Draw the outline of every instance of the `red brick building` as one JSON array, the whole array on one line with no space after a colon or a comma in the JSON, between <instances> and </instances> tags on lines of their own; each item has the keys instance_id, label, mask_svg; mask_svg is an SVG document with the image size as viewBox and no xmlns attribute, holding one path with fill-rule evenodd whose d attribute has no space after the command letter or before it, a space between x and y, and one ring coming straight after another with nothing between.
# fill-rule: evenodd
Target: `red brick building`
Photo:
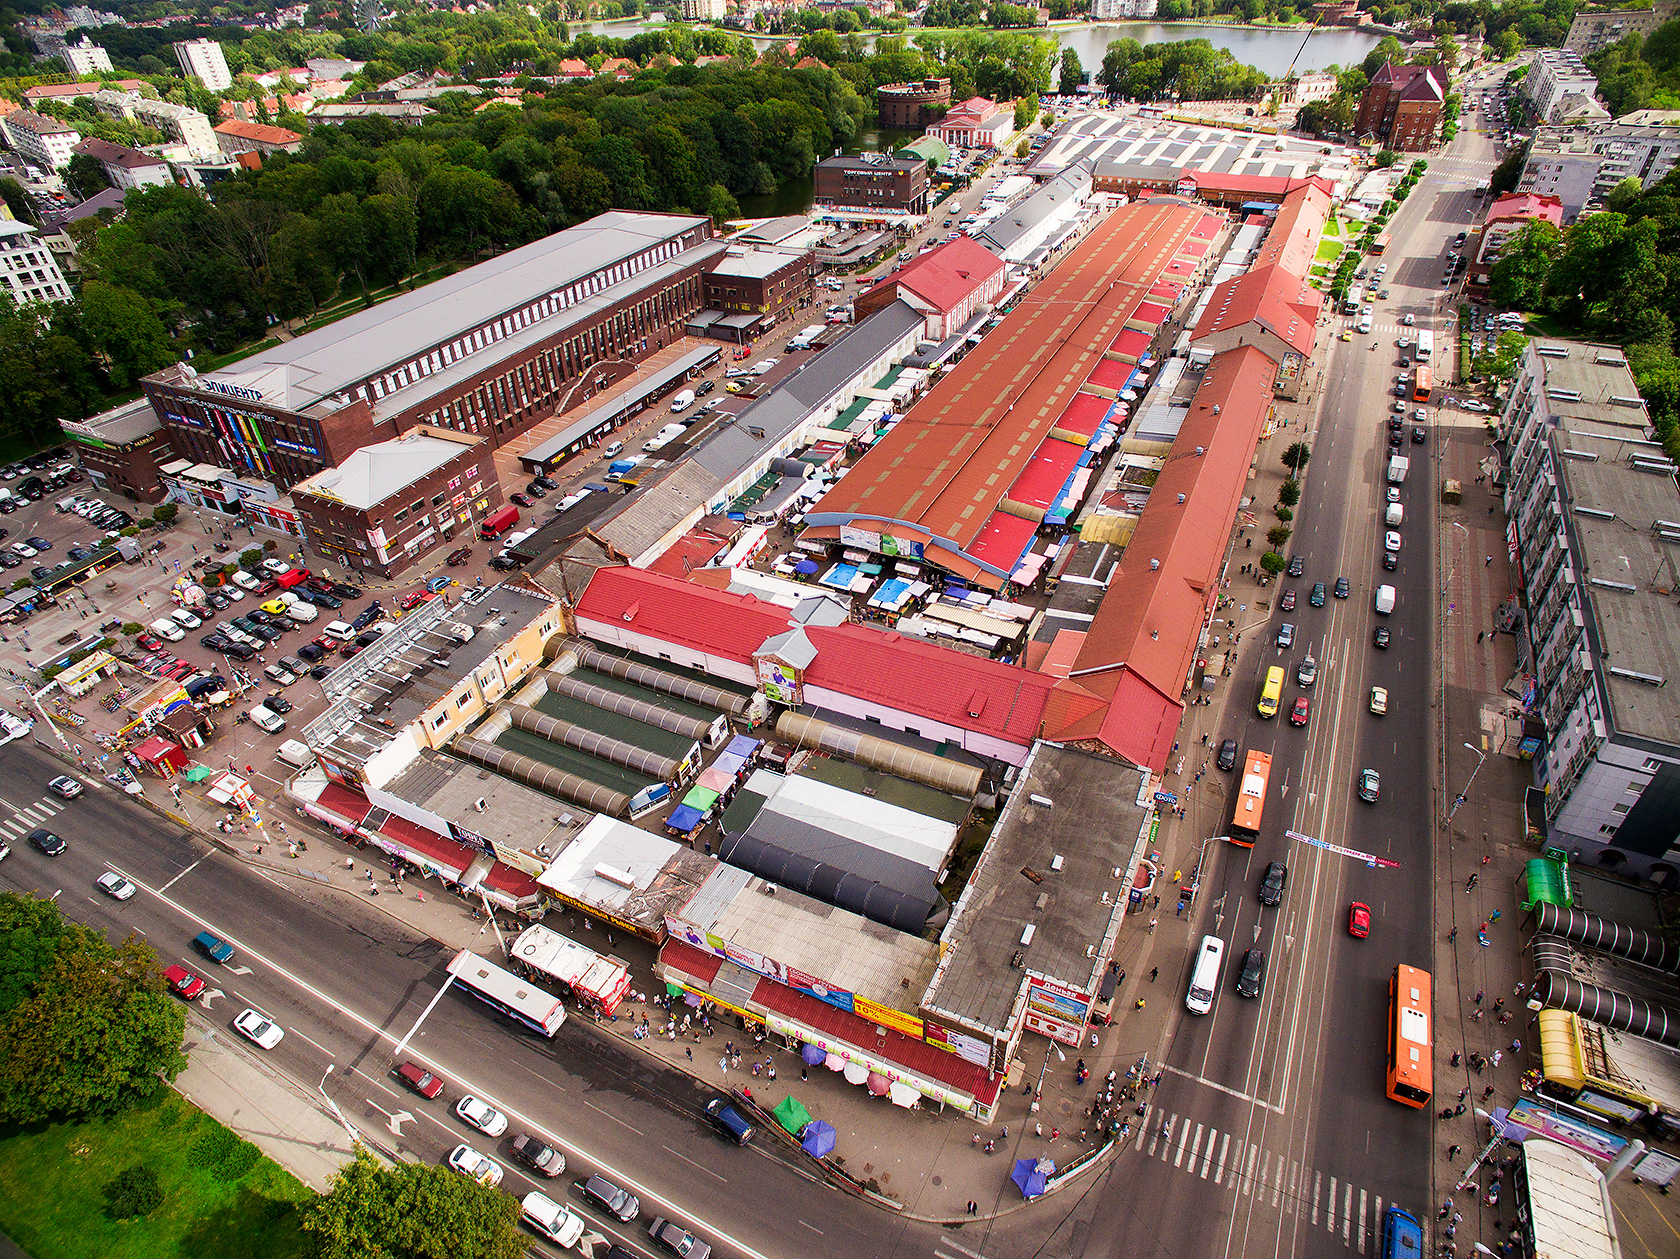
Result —
<instances>
[{"instance_id":1,"label":"red brick building","mask_svg":"<svg viewBox=\"0 0 1680 1259\"><path fill-rule=\"evenodd\" d=\"M930 78L913 82L886 84L877 88L876 95L879 125L885 128L921 130L942 117L951 105L952 94L950 78Z\"/></svg>"},{"instance_id":2,"label":"red brick building","mask_svg":"<svg viewBox=\"0 0 1680 1259\"><path fill-rule=\"evenodd\" d=\"M1432 147L1440 125L1449 80L1446 68L1436 65L1397 65L1388 60L1376 73L1364 92L1354 125L1354 135L1360 139L1371 138L1388 148L1400 151L1419 151Z\"/></svg>"}]
</instances>

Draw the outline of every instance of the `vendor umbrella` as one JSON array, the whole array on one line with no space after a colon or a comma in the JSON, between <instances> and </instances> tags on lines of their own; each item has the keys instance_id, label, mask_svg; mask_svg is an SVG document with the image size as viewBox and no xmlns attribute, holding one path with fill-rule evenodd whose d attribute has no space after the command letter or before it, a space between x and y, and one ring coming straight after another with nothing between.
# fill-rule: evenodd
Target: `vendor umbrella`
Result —
<instances>
[{"instance_id":1,"label":"vendor umbrella","mask_svg":"<svg viewBox=\"0 0 1680 1259\"><path fill-rule=\"evenodd\" d=\"M837 1054L830 1052L825 1056L825 1064L828 1069L837 1072L844 1070L845 1060Z\"/></svg>"},{"instance_id":2,"label":"vendor umbrella","mask_svg":"<svg viewBox=\"0 0 1680 1259\"><path fill-rule=\"evenodd\" d=\"M843 1077L849 1084L860 1085L864 1084L869 1074L869 1070L865 1063L855 1062L848 1062L843 1070Z\"/></svg>"},{"instance_id":3,"label":"vendor umbrella","mask_svg":"<svg viewBox=\"0 0 1680 1259\"><path fill-rule=\"evenodd\" d=\"M1030 1200L1042 1195L1045 1190L1048 1177L1055 1173L1055 1163L1048 1158L1027 1159L1016 1159L1010 1179L1020 1188L1025 1198Z\"/></svg>"},{"instance_id":4,"label":"vendor umbrella","mask_svg":"<svg viewBox=\"0 0 1680 1259\"><path fill-rule=\"evenodd\" d=\"M810 1043L804 1043L801 1048L801 1056L805 1064L809 1066L815 1066L823 1063L826 1058L826 1051L821 1048Z\"/></svg>"},{"instance_id":5,"label":"vendor umbrella","mask_svg":"<svg viewBox=\"0 0 1680 1259\"><path fill-rule=\"evenodd\" d=\"M213 771L207 766L196 764L185 770L185 778L190 782L198 782L210 777Z\"/></svg>"},{"instance_id":6,"label":"vendor umbrella","mask_svg":"<svg viewBox=\"0 0 1680 1259\"><path fill-rule=\"evenodd\" d=\"M834 1149L836 1141L835 1129L826 1122L818 1120L808 1124L804 1131L801 1143L804 1150L814 1157L822 1158Z\"/></svg>"},{"instance_id":7,"label":"vendor umbrella","mask_svg":"<svg viewBox=\"0 0 1680 1259\"><path fill-rule=\"evenodd\" d=\"M799 561L795 566L795 573L802 575L809 575L818 571L819 565L814 561L808 559Z\"/></svg>"},{"instance_id":8,"label":"vendor umbrella","mask_svg":"<svg viewBox=\"0 0 1680 1259\"><path fill-rule=\"evenodd\" d=\"M867 1076L866 1085L868 1092L875 1096L885 1096L889 1092L890 1082L886 1077L876 1072L871 1071Z\"/></svg>"}]
</instances>

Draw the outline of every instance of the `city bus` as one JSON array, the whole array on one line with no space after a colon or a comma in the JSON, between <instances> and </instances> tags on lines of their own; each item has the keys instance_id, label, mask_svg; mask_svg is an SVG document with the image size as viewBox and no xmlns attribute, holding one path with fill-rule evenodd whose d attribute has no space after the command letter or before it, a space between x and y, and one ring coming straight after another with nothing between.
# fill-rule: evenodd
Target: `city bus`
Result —
<instances>
[{"instance_id":1,"label":"city bus","mask_svg":"<svg viewBox=\"0 0 1680 1259\"><path fill-rule=\"evenodd\" d=\"M1390 242L1390 235L1385 232L1375 237L1369 252L1373 256L1383 256Z\"/></svg>"},{"instance_id":2,"label":"city bus","mask_svg":"<svg viewBox=\"0 0 1680 1259\"><path fill-rule=\"evenodd\" d=\"M1432 374L1429 368L1420 363L1415 370L1412 397L1413 401L1420 403L1426 403L1430 401L1433 387Z\"/></svg>"},{"instance_id":3,"label":"city bus","mask_svg":"<svg viewBox=\"0 0 1680 1259\"><path fill-rule=\"evenodd\" d=\"M1250 750L1247 754L1239 788L1230 834L1231 843L1252 848L1262 822L1265 798L1268 790L1272 758L1265 752Z\"/></svg>"},{"instance_id":4,"label":"city bus","mask_svg":"<svg viewBox=\"0 0 1680 1259\"><path fill-rule=\"evenodd\" d=\"M1284 680L1284 671L1282 667L1274 666L1268 669L1260 697L1257 704L1258 715L1263 718L1271 718L1276 716L1279 707Z\"/></svg>"},{"instance_id":5,"label":"city bus","mask_svg":"<svg viewBox=\"0 0 1680 1259\"><path fill-rule=\"evenodd\" d=\"M1433 335L1431 331L1424 330L1417 332L1415 357L1421 362L1431 361L1433 348Z\"/></svg>"},{"instance_id":6,"label":"city bus","mask_svg":"<svg viewBox=\"0 0 1680 1259\"><path fill-rule=\"evenodd\" d=\"M1383 1259L1423 1259L1423 1232L1416 1217L1401 1208L1391 1206L1386 1213L1384 1225Z\"/></svg>"},{"instance_id":7,"label":"city bus","mask_svg":"<svg viewBox=\"0 0 1680 1259\"><path fill-rule=\"evenodd\" d=\"M1432 1093L1431 977L1427 971L1399 963L1395 968L1390 983L1387 1040L1386 1081L1388 1098L1416 1108L1428 1107Z\"/></svg>"},{"instance_id":8,"label":"city bus","mask_svg":"<svg viewBox=\"0 0 1680 1259\"><path fill-rule=\"evenodd\" d=\"M457 985L490 1007L537 1033L552 1038L564 1022L565 1010L561 1000L523 979L467 950L461 950L449 964L448 970Z\"/></svg>"}]
</instances>

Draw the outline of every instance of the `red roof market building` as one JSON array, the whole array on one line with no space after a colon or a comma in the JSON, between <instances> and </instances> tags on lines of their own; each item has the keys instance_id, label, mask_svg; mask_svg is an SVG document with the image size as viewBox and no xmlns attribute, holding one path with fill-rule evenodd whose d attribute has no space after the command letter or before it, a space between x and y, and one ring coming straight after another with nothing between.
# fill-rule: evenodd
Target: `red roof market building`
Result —
<instances>
[{"instance_id":1,"label":"red roof market building","mask_svg":"<svg viewBox=\"0 0 1680 1259\"><path fill-rule=\"evenodd\" d=\"M1038 736L1054 679L907 635L853 623L830 625L798 624L786 607L625 565L597 570L577 603L577 631L595 640L740 684L770 688L771 698L790 706L805 704L886 724L990 758L1019 765Z\"/></svg>"},{"instance_id":2,"label":"red roof market building","mask_svg":"<svg viewBox=\"0 0 1680 1259\"><path fill-rule=\"evenodd\" d=\"M1027 542L1047 512L1034 497L1053 473L1032 468L1041 458L1060 468L1068 451L1058 444L1078 436L1059 426L1060 417L1085 394L1116 397L1159 335L1184 286L1207 272L1218 253L1196 231L1207 217L1216 233L1220 217L1176 199L1159 199L1122 207L1093 229L954 369L946 374L806 515L806 537L914 557L992 591L1002 590L1020 556L1007 556L1007 540Z\"/></svg>"},{"instance_id":3,"label":"red roof market building","mask_svg":"<svg viewBox=\"0 0 1680 1259\"><path fill-rule=\"evenodd\" d=\"M857 321L900 300L927 315L926 339L938 343L957 333L975 314L991 309L1004 289L1005 265L999 257L966 234L921 254L856 297L854 307Z\"/></svg>"},{"instance_id":4,"label":"red roof market building","mask_svg":"<svg viewBox=\"0 0 1680 1259\"><path fill-rule=\"evenodd\" d=\"M1044 716L1045 738L1107 752L1159 773L1165 771L1190 690L1204 669L1199 650L1202 631L1215 606L1232 523L1245 491L1256 447L1272 407L1272 383L1277 369L1259 346L1247 345L1218 354L1209 366L1125 552L1066 677L1059 679Z\"/></svg>"}]
</instances>

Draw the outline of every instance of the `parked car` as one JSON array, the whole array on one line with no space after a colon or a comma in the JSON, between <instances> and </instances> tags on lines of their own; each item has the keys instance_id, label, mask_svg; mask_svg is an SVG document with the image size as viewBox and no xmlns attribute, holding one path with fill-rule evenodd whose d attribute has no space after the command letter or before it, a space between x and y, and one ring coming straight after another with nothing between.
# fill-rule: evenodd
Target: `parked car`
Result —
<instances>
[{"instance_id":1,"label":"parked car","mask_svg":"<svg viewBox=\"0 0 1680 1259\"><path fill-rule=\"evenodd\" d=\"M505 1170L492 1159L464 1143L454 1148L446 1160L450 1167L465 1176L489 1187L500 1185Z\"/></svg>"},{"instance_id":2,"label":"parked car","mask_svg":"<svg viewBox=\"0 0 1680 1259\"><path fill-rule=\"evenodd\" d=\"M455 1112L460 1119L489 1136L495 1137L504 1133L508 1125L507 1117L499 1111L473 1096L469 1095L460 1099L455 1108Z\"/></svg>"},{"instance_id":3,"label":"parked car","mask_svg":"<svg viewBox=\"0 0 1680 1259\"><path fill-rule=\"evenodd\" d=\"M596 1175L588 1178L582 1185L582 1193L586 1201L600 1210L626 1223L636 1219L640 1213L639 1200L633 1195L615 1185L602 1176Z\"/></svg>"},{"instance_id":4,"label":"parked car","mask_svg":"<svg viewBox=\"0 0 1680 1259\"><path fill-rule=\"evenodd\" d=\"M450 566L459 566L464 564L470 559L473 549L469 546L463 546L452 552L446 557L446 563Z\"/></svg>"},{"instance_id":5,"label":"parked car","mask_svg":"<svg viewBox=\"0 0 1680 1259\"><path fill-rule=\"evenodd\" d=\"M1224 771L1230 771L1234 768L1239 750L1239 745L1235 739L1226 739L1221 744L1217 759L1218 768Z\"/></svg>"}]
</instances>

